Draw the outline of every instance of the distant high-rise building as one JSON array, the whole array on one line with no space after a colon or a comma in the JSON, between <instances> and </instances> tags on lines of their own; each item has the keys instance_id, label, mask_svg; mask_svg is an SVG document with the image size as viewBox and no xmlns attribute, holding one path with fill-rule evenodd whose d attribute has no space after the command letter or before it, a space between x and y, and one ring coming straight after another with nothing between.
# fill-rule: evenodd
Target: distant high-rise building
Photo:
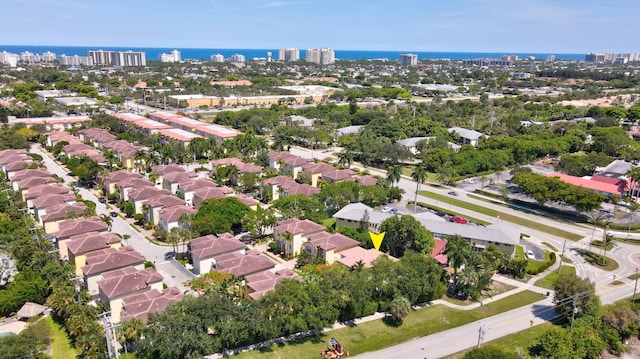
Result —
<instances>
[{"instance_id":1,"label":"distant high-rise building","mask_svg":"<svg viewBox=\"0 0 640 359\"><path fill-rule=\"evenodd\" d=\"M556 60L556 56L554 55L548 55L546 59L546 61L550 62L554 62Z\"/></svg>"},{"instance_id":2,"label":"distant high-rise building","mask_svg":"<svg viewBox=\"0 0 640 359\"><path fill-rule=\"evenodd\" d=\"M44 52L41 56L41 61L46 62L52 62L56 61L56 54L52 52L46 51L48 52Z\"/></svg>"},{"instance_id":3,"label":"distant high-rise building","mask_svg":"<svg viewBox=\"0 0 640 359\"><path fill-rule=\"evenodd\" d=\"M4 51L3 50L0 54L0 63L9 65L11 67L16 67L19 59L19 55L11 53Z\"/></svg>"},{"instance_id":4,"label":"distant high-rise building","mask_svg":"<svg viewBox=\"0 0 640 359\"><path fill-rule=\"evenodd\" d=\"M91 57L93 64L98 66L103 65L112 65L116 64L117 53L115 51L93 50L88 50L87 53L87 57Z\"/></svg>"},{"instance_id":5,"label":"distant high-rise building","mask_svg":"<svg viewBox=\"0 0 640 359\"><path fill-rule=\"evenodd\" d=\"M70 56L63 54L58 56L57 55L57 60L60 65L73 66L93 66L92 58L87 56L80 56L76 55Z\"/></svg>"},{"instance_id":6,"label":"distant high-rise building","mask_svg":"<svg viewBox=\"0 0 640 359\"><path fill-rule=\"evenodd\" d=\"M142 52L126 51L122 52L98 50L89 50L87 53L87 57L91 57L93 64L99 66L103 65L128 66L146 66L146 53Z\"/></svg>"},{"instance_id":7,"label":"distant high-rise building","mask_svg":"<svg viewBox=\"0 0 640 359\"><path fill-rule=\"evenodd\" d=\"M126 52L117 52L117 60L115 65L126 67L124 66L146 66L146 53L142 52L124 51Z\"/></svg>"},{"instance_id":8,"label":"distant high-rise building","mask_svg":"<svg viewBox=\"0 0 640 359\"><path fill-rule=\"evenodd\" d=\"M245 56L240 54L233 54L229 59L230 62L243 63L245 62Z\"/></svg>"},{"instance_id":9,"label":"distant high-rise building","mask_svg":"<svg viewBox=\"0 0 640 359\"><path fill-rule=\"evenodd\" d=\"M224 62L225 59L223 55L221 54L214 54L210 56L210 61L213 62Z\"/></svg>"},{"instance_id":10,"label":"distant high-rise building","mask_svg":"<svg viewBox=\"0 0 640 359\"><path fill-rule=\"evenodd\" d=\"M519 61L519 57L516 55L503 55L500 57L500 61L505 61L514 62Z\"/></svg>"},{"instance_id":11,"label":"distant high-rise building","mask_svg":"<svg viewBox=\"0 0 640 359\"><path fill-rule=\"evenodd\" d=\"M272 52L267 52L267 62L271 62L272 60Z\"/></svg>"},{"instance_id":12,"label":"distant high-rise building","mask_svg":"<svg viewBox=\"0 0 640 359\"><path fill-rule=\"evenodd\" d=\"M170 54L162 53L159 56L159 61L162 62L181 62L181 55L180 51L176 50L174 50L169 53Z\"/></svg>"},{"instance_id":13,"label":"distant high-rise building","mask_svg":"<svg viewBox=\"0 0 640 359\"><path fill-rule=\"evenodd\" d=\"M299 49L297 48L282 48L284 49L279 49L279 61L287 62L294 61L299 61L300 59Z\"/></svg>"},{"instance_id":14,"label":"distant high-rise building","mask_svg":"<svg viewBox=\"0 0 640 359\"><path fill-rule=\"evenodd\" d=\"M307 49L306 54L305 61L320 64L331 64L335 62L334 50L330 48L310 48L312 49Z\"/></svg>"},{"instance_id":15,"label":"distant high-rise building","mask_svg":"<svg viewBox=\"0 0 640 359\"><path fill-rule=\"evenodd\" d=\"M400 53L398 62L399 61L401 65L412 66L416 66L418 63L418 55L416 54L401 54Z\"/></svg>"}]
</instances>

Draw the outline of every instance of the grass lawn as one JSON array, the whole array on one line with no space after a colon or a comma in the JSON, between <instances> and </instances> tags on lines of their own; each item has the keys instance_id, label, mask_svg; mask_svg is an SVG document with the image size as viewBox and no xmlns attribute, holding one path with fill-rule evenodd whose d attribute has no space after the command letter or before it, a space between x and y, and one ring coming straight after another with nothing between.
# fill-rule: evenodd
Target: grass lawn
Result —
<instances>
[{"instance_id":1,"label":"grass lawn","mask_svg":"<svg viewBox=\"0 0 640 359\"><path fill-rule=\"evenodd\" d=\"M537 260L528 260L528 263L526 269L527 273L531 272L535 272L543 265L548 261L550 260L550 252L545 250L544 255L544 260L539 261Z\"/></svg>"},{"instance_id":2,"label":"grass lawn","mask_svg":"<svg viewBox=\"0 0 640 359\"><path fill-rule=\"evenodd\" d=\"M520 245L517 245L516 248L516 258L520 259L521 258L525 258L524 252L524 248Z\"/></svg>"},{"instance_id":3,"label":"grass lawn","mask_svg":"<svg viewBox=\"0 0 640 359\"><path fill-rule=\"evenodd\" d=\"M73 348L65 330L62 325L57 323L53 320L51 316L49 316L41 320L46 321L50 329L51 349L51 359L74 359L80 354Z\"/></svg>"},{"instance_id":4,"label":"grass lawn","mask_svg":"<svg viewBox=\"0 0 640 359\"><path fill-rule=\"evenodd\" d=\"M558 249L554 246L549 243L545 242L542 242L542 244L546 246L550 249L555 252L558 252Z\"/></svg>"},{"instance_id":5,"label":"grass lawn","mask_svg":"<svg viewBox=\"0 0 640 359\"><path fill-rule=\"evenodd\" d=\"M581 235L576 234L554 227L545 225L538 222L510 214L498 211L490 208L486 208L463 200L440 194L426 191L420 191L419 194L423 196L448 203L452 205L470 210L500 219L527 227L543 231L549 234L575 241L582 239Z\"/></svg>"},{"instance_id":6,"label":"grass lawn","mask_svg":"<svg viewBox=\"0 0 640 359\"><path fill-rule=\"evenodd\" d=\"M640 278L640 273L635 273L627 277L630 278L628 279L634 280L638 278Z\"/></svg>"},{"instance_id":7,"label":"grass lawn","mask_svg":"<svg viewBox=\"0 0 640 359\"><path fill-rule=\"evenodd\" d=\"M553 327L553 324L547 322L531 328L485 343L481 344L484 346L491 346L500 348L509 352L520 353L518 352L528 353L531 346L536 344L541 336L548 330ZM452 359L458 359L463 358L466 353L472 349L470 349L455 354L447 358Z\"/></svg>"},{"instance_id":8,"label":"grass lawn","mask_svg":"<svg viewBox=\"0 0 640 359\"><path fill-rule=\"evenodd\" d=\"M328 228L333 228L336 221L336 218L332 218L334 217L326 219L322 223L322 225Z\"/></svg>"},{"instance_id":9,"label":"grass lawn","mask_svg":"<svg viewBox=\"0 0 640 359\"><path fill-rule=\"evenodd\" d=\"M559 271L555 270L546 276L536 281L535 285L544 288L548 289L552 289L559 276L558 272ZM560 270L560 274L575 274L575 267L571 266L562 266Z\"/></svg>"},{"instance_id":10,"label":"grass lawn","mask_svg":"<svg viewBox=\"0 0 640 359\"><path fill-rule=\"evenodd\" d=\"M587 262L601 269L609 271L613 271L619 267L619 265L616 261L611 258L607 257L604 258L604 265L602 265L602 255L582 249L578 250L578 252Z\"/></svg>"},{"instance_id":11,"label":"grass lawn","mask_svg":"<svg viewBox=\"0 0 640 359\"><path fill-rule=\"evenodd\" d=\"M320 351L325 347L331 337L335 337L353 356L365 352L377 350L441 331L462 325L504 312L544 299L545 296L529 291L525 291L469 311L463 311L451 309L442 305L437 305L411 312L400 327L389 326L382 320L372 321L355 326L331 331L315 336L288 343L272 346L263 350L256 350L238 355L239 358L273 359L284 358L305 358L319 356Z\"/></svg>"},{"instance_id":12,"label":"grass lawn","mask_svg":"<svg viewBox=\"0 0 640 359\"><path fill-rule=\"evenodd\" d=\"M510 285L497 281L493 281L490 287L490 290L483 295L479 298L480 301L497 295L508 291L517 288L514 286ZM477 302L469 299L463 300L449 297L446 295L441 298L441 299L454 304L463 306L473 304Z\"/></svg>"}]
</instances>

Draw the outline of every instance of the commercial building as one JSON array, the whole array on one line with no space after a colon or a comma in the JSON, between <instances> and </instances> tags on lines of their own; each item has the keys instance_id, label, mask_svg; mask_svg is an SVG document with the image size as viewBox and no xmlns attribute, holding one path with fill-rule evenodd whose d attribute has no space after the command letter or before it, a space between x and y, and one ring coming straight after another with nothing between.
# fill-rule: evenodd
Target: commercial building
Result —
<instances>
[{"instance_id":1,"label":"commercial building","mask_svg":"<svg viewBox=\"0 0 640 359\"><path fill-rule=\"evenodd\" d=\"M412 66L416 66L418 63L418 58L417 54L400 54L398 60L399 61L401 65Z\"/></svg>"},{"instance_id":2,"label":"commercial building","mask_svg":"<svg viewBox=\"0 0 640 359\"><path fill-rule=\"evenodd\" d=\"M72 55L74 56L69 56L62 54L63 55L57 56L57 60L60 65L75 66L92 66L94 65L92 57L84 56Z\"/></svg>"},{"instance_id":3,"label":"commercial building","mask_svg":"<svg viewBox=\"0 0 640 359\"><path fill-rule=\"evenodd\" d=\"M245 61L245 56L240 54L233 54L229 59L230 62L240 63L244 63Z\"/></svg>"},{"instance_id":4,"label":"commercial building","mask_svg":"<svg viewBox=\"0 0 640 359\"><path fill-rule=\"evenodd\" d=\"M300 60L300 56L299 49L297 48L282 48L284 49L279 49L279 58L278 56L279 61L287 62L298 61Z\"/></svg>"}]
</instances>

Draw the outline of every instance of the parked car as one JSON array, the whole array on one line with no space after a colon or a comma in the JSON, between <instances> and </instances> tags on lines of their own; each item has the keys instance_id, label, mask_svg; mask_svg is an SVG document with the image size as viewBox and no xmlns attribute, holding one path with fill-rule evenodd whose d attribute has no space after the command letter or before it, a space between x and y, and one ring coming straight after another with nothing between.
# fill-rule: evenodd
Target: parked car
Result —
<instances>
[{"instance_id":1,"label":"parked car","mask_svg":"<svg viewBox=\"0 0 640 359\"><path fill-rule=\"evenodd\" d=\"M525 256L528 258L526 259L535 260L535 256L533 252L531 250L527 250L525 253Z\"/></svg>"},{"instance_id":2,"label":"parked car","mask_svg":"<svg viewBox=\"0 0 640 359\"><path fill-rule=\"evenodd\" d=\"M388 212L392 214L397 214L398 212L399 211L395 208L393 208Z\"/></svg>"},{"instance_id":3,"label":"parked car","mask_svg":"<svg viewBox=\"0 0 640 359\"><path fill-rule=\"evenodd\" d=\"M117 212L113 211L109 213L111 217L117 217Z\"/></svg>"},{"instance_id":4,"label":"parked car","mask_svg":"<svg viewBox=\"0 0 640 359\"><path fill-rule=\"evenodd\" d=\"M455 191L449 191L448 193L449 195L458 196L458 193Z\"/></svg>"},{"instance_id":5,"label":"parked car","mask_svg":"<svg viewBox=\"0 0 640 359\"><path fill-rule=\"evenodd\" d=\"M389 207L386 207L382 208L381 212L383 213L387 213L391 211L391 208Z\"/></svg>"},{"instance_id":6,"label":"parked car","mask_svg":"<svg viewBox=\"0 0 640 359\"><path fill-rule=\"evenodd\" d=\"M100 203L106 203L106 198L104 197L99 197L98 200Z\"/></svg>"},{"instance_id":7,"label":"parked car","mask_svg":"<svg viewBox=\"0 0 640 359\"><path fill-rule=\"evenodd\" d=\"M450 218L450 222L454 222L460 224L467 224L468 222L468 220L464 218L456 216L454 216Z\"/></svg>"}]
</instances>

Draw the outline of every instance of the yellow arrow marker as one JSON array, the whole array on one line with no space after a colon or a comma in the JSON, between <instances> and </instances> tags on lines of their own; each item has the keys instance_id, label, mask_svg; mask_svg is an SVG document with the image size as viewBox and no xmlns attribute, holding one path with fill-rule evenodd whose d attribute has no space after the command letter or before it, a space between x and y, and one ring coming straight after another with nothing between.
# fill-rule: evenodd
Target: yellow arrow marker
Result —
<instances>
[{"instance_id":1,"label":"yellow arrow marker","mask_svg":"<svg viewBox=\"0 0 640 359\"><path fill-rule=\"evenodd\" d=\"M369 232L370 237L377 252L378 251L383 240L385 233L385 232L378 234L371 232Z\"/></svg>"}]
</instances>

